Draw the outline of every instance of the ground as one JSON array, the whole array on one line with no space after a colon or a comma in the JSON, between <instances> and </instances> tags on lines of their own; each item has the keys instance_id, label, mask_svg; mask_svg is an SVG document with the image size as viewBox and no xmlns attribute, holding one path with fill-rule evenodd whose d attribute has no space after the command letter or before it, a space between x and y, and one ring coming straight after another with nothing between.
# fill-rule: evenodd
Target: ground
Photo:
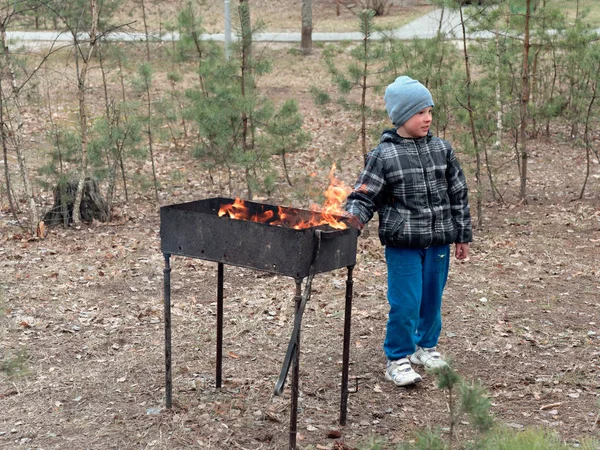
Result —
<instances>
[{"instance_id":1,"label":"ground","mask_svg":"<svg viewBox=\"0 0 600 450\"><path fill-rule=\"evenodd\" d=\"M163 293L163 256L160 250L158 207L142 190L133 194L129 204L119 203L113 222L87 224L79 228L53 228L44 240L29 238L3 209L0 217L0 338L2 345L0 380L0 448L175 449L287 449L290 401L289 382L282 397L272 395L292 330L294 279L226 265L223 388L215 389L216 301L217 268L214 262L173 256L172 262L173 409L165 409ZM554 125L550 136L529 140L531 152L527 204L518 200L519 181L514 168L504 168L497 181L505 201L493 200L489 191L483 192L482 218L467 262L453 261L443 306L444 325L439 347L466 381L482 383L491 400L494 419L518 431L531 426L550 428L572 445L599 434L600 364L600 166L595 162L584 198L578 199L584 172L584 154ZM385 380L382 348L387 310L385 295L386 271L374 221L359 238L352 317L350 384L347 425L339 425L345 269L317 275L303 320L297 445L303 449L357 448L373 437L381 438L388 449L426 427L449 427L448 398L430 374L415 388L398 388ZM340 162L338 176L351 185L361 166L362 157L356 141L344 147L338 142L355 131L347 114L323 117L311 103L305 79L322 77L319 48L298 67L286 46L277 46L281 63L270 77L261 82L270 95L299 97L307 129L313 133L314 141L308 150L289 156L293 180L312 180L314 193L325 189L330 158ZM188 154L165 145L158 150L157 163L163 184L161 205L222 195ZM284 186L277 196L264 200L299 207L310 205ZM475 214L474 158L457 151L469 178ZM471 429L465 417L459 428L459 437L468 436ZM167 179L174 170L186 174L176 182Z\"/></svg>"},{"instance_id":2,"label":"ground","mask_svg":"<svg viewBox=\"0 0 600 450\"><path fill-rule=\"evenodd\" d=\"M293 316L294 280L249 270L225 266L224 388L215 390L216 263L173 256L172 261L174 407L167 411L164 404L162 278L163 258L160 252L159 219L155 209L147 206L125 211L119 221L73 229L53 229L46 240L26 240L3 217L1 270L4 289L1 336L6 357L28 373L9 379L7 365L0 381L3 412L0 418L0 448L223 448L272 449L287 448L290 386L280 398L272 394L288 342ZM550 427L571 443L598 434L598 404L600 373L598 348L600 213L596 196L586 201L572 201L578 187L574 182L538 182L552 173L555 154L541 154L533 159L532 198L529 205L488 203L484 209L486 221L476 233L469 261L452 264L443 310L444 326L440 347L465 379L482 383L489 393L495 419L517 429L530 426ZM382 344L386 318L385 273L381 249L372 227L359 240L358 262L354 274L350 386L359 389L349 397L347 426L338 426L345 269L316 276L303 324L298 448L333 448L335 441L358 447L369 436L383 436L388 445L407 439L419 428L448 426L447 398L429 374L418 387L401 389L384 380Z\"/></svg>"}]
</instances>

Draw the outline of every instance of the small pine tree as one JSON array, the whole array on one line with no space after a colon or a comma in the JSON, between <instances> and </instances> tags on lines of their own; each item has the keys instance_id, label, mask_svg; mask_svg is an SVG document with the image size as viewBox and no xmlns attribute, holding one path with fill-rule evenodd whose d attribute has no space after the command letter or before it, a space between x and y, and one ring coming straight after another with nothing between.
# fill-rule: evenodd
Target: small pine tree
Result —
<instances>
[{"instance_id":1,"label":"small pine tree","mask_svg":"<svg viewBox=\"0 0 600 450\"><path fill-rule=\"evenodd\" d=\"M89 145L89 160L94 178L107 182L106 194L107 212L110 219L110 210L115 193L115 187L117 179L117 174L121 167L132 158L139 159L146 157L146 153L141 145L142 139L142 123L135 114L138 107L137 103L120 102L109 106L107 115L98 118L94 121L90 135L91 139ZM123 190L126 190L126 182L123 178Z\"/></svg>"},{"instance_id":2,"label":"small pine tree","mask_svg":"<svg viewBox=\"0 0 600 450\"><path fill-rule=\"evenodd\" d=\"M353 47L350 51L351 61L342 68L338 66L334 60L335 54L331 51L325 54L325 62L340 95L336 102L347 111L352 111L360 124L360 128L357 134L360 140L362 154L366 155L368 149L367 138L370 133L367 128L367 121L375 115L367 100L367 92L375 87L371 78L375 75L381 73L386 57L383 46L371 38L375 28L374 19L375 11L366 8L358 13L358 25L363 38L360 44ZM330 100L327 94L316 87L312 87L311 92L316 103L321 105L326 104ZM354 91L358 91L358 100L349 95Z\"/></svg>"},{"instance_id":3,"label":"small pine tree","mask_svg":"<svg viewBox=\"0 0 600 450\"><path fill-rule=\"evenodd\" d=\"M450 416L449 421L450 429L448 446L454 449L454 443L457 438L457 429L464 415L468 416L473 427L480 437L482 436L493 427L494 423L489 411L491 403L484 389L477 383L468 383L455 371L449 365L433 372L437 376L439 389L447 390L449 411ZM438 447L437 441L427 432L427 442L433 442L436 446L431 448L446 448L444 447ZM417 447L421 449L429 448L431 447Z\"/></svg>"},{"instance_id":4,"label":"small pine tree","mask_svg":"<svg viewBox=\"0 0 600 450\"><path fill-rule=\"evenodd\" d=\"M281 157L285 178L289 185L292 186L286 156L290 153L297 151L305 147L311 136L302 129L303 120L298 108L298 103L294 100L288 100L276 111L266 124L266 132L263 136L259 145L268 149L274 155Z\"/></svg>"},{"instance_id":5,"label":"small pine tree","mask_svg":"<svg viewBox=\"0 0 600 450\"><path fill-rule=\"evenodd\" d=\"M202 42L202 51L198 51L198 86L185 92L189 106L185 113L186 119L195 121L198 132L198 141L193 154L199 158L214 182L222 183L221 178L215 179L215 174L226 173L226 182L230 195L239 195L236 181L241 176L249 200L257 192L271 192L276 178L270 163L273 155L281 156L288 181L290 181L285 155L301 147L307 142L307 135L301 131L302 121L295 101L286 102L278 109L256 88L256 80L271 69L270 61L256 58L252 50L252 36L263 28L260 23L251 26L248 2L241 2L239 9L238 41L231 49L231 57L227 60L222 49L213 44ZM187 33L191 35L193 28L187 28Z\"/></svg>"}]
</instances>

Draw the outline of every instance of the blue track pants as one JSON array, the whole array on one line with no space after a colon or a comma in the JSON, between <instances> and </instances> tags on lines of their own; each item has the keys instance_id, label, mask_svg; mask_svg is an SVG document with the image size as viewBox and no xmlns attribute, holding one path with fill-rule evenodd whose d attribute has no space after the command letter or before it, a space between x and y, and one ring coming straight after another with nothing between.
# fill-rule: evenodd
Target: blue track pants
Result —
<instances>
[{"instance_id":1,"label":"blue track pants","mask_svg":"<svg viewBox=\"0 0 600 450\"><path fill-rule=\"evenodd\" d=\"M387 266L388 288L387 296L390 308L384 345L384 351L388 360L396 360L407 356L415 352L417 346L427 348L436 347L441 331L442 324L441 313L442 295L448 277L450 253L450 245L416 249L385 247L385 253Z\"/></svg>"}]
</instances>

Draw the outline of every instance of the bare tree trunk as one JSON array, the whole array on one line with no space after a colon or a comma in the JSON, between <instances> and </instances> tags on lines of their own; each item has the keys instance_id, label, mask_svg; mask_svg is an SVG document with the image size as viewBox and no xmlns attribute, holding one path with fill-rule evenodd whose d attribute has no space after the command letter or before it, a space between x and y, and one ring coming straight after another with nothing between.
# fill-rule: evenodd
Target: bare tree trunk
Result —
<instances>
[{"instance_id":1,"label":"bare tree trunk","mask_svg":"<svg viewBox=\"0 0 600 450\"><path fill-rule=\"evenodd\" d=\"M441 12L439 21L438 22L438 26L437 35L440 36L441 36L442 32L442 28L444 15L445 11L445 6L442 6L441 8Z\"/></svg>"},{"instance_id":2,"label":"bare tree trunk","mask_svg":"<svg viewBox=\"0 0 600 450\"><path fill-rule=\"evenodd\" d=\"M580 193L579 198L582 199L584 194L587 183L589 177L590 171L591 144L589 134L589 124L592 113L592 109L597 95L598 81L600 74L600 64L596 71L596 72L592 86L592 97L588 106L586 117L584 133L584 141L586 149L586 170L584 179Z\"/></svg>"},{"instance_id":3,"label":"bare tree trunk","mask_svg":"<svg viewBox=\"0 0 600 450\"><path fill-rule=\"evenodd\" d=\"M551 87L549 100L551 103L554 98L554 92L557 84L558 74L558 70L556 50L553 45L552 50L553 74L552 86ZM547 118L546 123L546 128L545 133L548 138L550 135L550 118Z\"/></svg>"},{"instance_id":4,"label":"bare tree trunk","mask_svg":"<svg viewBox=\"0 0 600 450\"><path fill-rule=\"evenodd\" d=\"M468 112L472 139L476 157L476 167L475 176L477 188L477 199L476 203L477 215L477 227L480 228L483 222L483 216L482 203L483 189L481 179L481 161L477 133L475 127L474 117L471 99L471 74L468 49L467 48L467 39L462 8L459 7L463 39L463 50L465 66L467 101L467 110Z\"/></svg>"},{"instance_id":5,"label":"bare tree trunk","mask_svg":"<svg viewBox=\"0 0 600 450\"><path fill-rule=\"evenodd\" d=\"M86 82L88 66L86 60L82 61L82 67L80 71L79 66L79 58L77 46L74 48L77 70L78 97L79 111L79 123L81 142L81 154L80 171L75 200L73 214L73 224L76 226L80 225L81 221L80 209L83 193L83 189L87 172L88 159L87 144L87 111L85 86Z\"/></svg>"},{"instance_id":6,"label":"bare tree trunk","mask_svg":"<svg viewBox=\"0 0 600 450\"><path fill-rule=\"evenodd\" d=\"M123 160L121 155L119 159L119 164L120 166L122 179L124 188L125 200L127 203L128 201L128 191L126 178L125 173L125 169Z\"/></svg>"},{"instance_id":7,"label":"bare tree trunk","mask_svg":"<svg viewBox=\"0 0 600 450\"><path fill-rule=\"evenodd\" d=\"M126 94L124 81L123 68L121 57L120 53L117 59L118 59L119 72L122 100L124 104L126 101ZM119 164L120 166L123 185L125 197L125 201L128 202L128 191L127 184L124 167L123 156L121 152L119 155ZM126 115L126 120L128 120L127 117Z\"/></svg>"},{"instance_id":8,"label":"bare tree trunk","mask_svg":"<svg viewBox=\"0 0 600 450\"><path fill-rule=\"evenodd\" d=\"M242 97L246 97L246 86L251 76L251 69L249 66L249 61L251 54L252 39L250 19L247 8L248 8L246 0L240 0L240 13L241 23L242 45L241 84L241 91ZM248 114L244 111L242 115L243 131L242 129L243 140L242 144L244 152L246 152L248 148L247 139L248 141Z\"/></svg>"},{"instance_id":9,"label":"bare tree trunk","mask_svg":"<svg viewBox=\"0 0 600 450\"><path fill-rule=\"evenodd\" d=\"M146 12L145 1L141 0L142 14L143 22L144 26L145 40L145 44L147 61L150 62L151 56L150 52L149 39L149 34L147 22L147 16Z\"/></svg>"},{"instance_id":10,"label":"bare tree trunk","mask_svg":"<svg viewBox=\"0 0 600 450\"><path fill-rule=\"evenodd\" d=\"M285 173L286 180L289 186L291 187L294 185L293 184L290 177L289 172L287 165L286 157L286 153L285 152L281 154L282 158L282 161L284 169L284 175Z\"/></svg>"},{"instance_id":11,"label":"bare tree trunk","mask_svg":"<svg viewBox=\"0 0 600 450\"><path fill-rule=\"evenodd\" d=\"M531 7L531 0L526 0L525 24L523 50L522 81L522 86L520 128L520 157L521 161L520 184L520 192L519 196L522 202L527 203L527 172L528 152L527 148L526 137L528 118L528 107L530 90L529 85L529 67L530 31Z\"/></svg>"},{"instance_id":12,"label":"bare tree trunk","mask_svg":"<svg viewBox=\"0 0 600 450\"><path fill-rule=\"evenodd\" d=\"M529 77L530 79L530 95L529 102L535 105L538 102L544 102L545 99L538 100L539 89L538 88L540 83L538 80L538 75L542 78L543 76L538 73L538 66L540 62L540 55L542 50L542 46L538 45L533 57L533 65L530 71ZM531 128L532 138L537 139L539 132L538 127L537 118L534 114L531 118ZM542 29L546 29L546 21L545 16L543 16L541 25ZM546 8L546 1L543 0L543 8Z\"/></svg>"},{"instance_id":13,"label":"bare tree trunk","mask_svg":"<svg viewBox=\"0 0 600 450\"><path fill-rule=\"evenodd\" d=\"M365 35L363 39L363 49L364 61L362 78L361 89L361 130L360 128L361 146L362 154L366 156L367 152L366 137L367 132L366 125L366 98L367 86L368 58L369 34L370 34L369 25L369 16L365 14L363 19L364 21L364 25Z\"/></svg>"},{"instance_id":14,"label":"bare tree trunk","mask_svg":"<svg viewBox=\"0 0 600 450\"><path fill-rule=\"evenodd\" d=\"M39 215L34 197L24 153L23 144L23 123L21 113L20 91L17 82L11 55L8 47L6 33L6 29L14 10L7 13L0 24L0 36L5 60L9 72L12 89L12 100L14 104L14 115L16 128L13 131L13 137L18 164L21 177L23 183L24 193L28 203L29 221L29 228L32 234L36 233L37 228L39 221Z\"/></svg>"},{"instance_id":15,"label":"bare tree trunk","mask_svg":"<svg viewBox=\"0 0 600 450\"><path fill-rule=\"evenodd\" d=\"M52 106L53 103L51 99L50 90L50 85L47 66L44 67L45 85L45 89L46 103L48 111L48 118L52 132L52 136L53 142L57 150L58 156L59 175L63 175L64 173L63 159L62 152L61 143L59 137L58 128L54 120Z\"/></svg>"},{"instance_id":16,"label":"bare tree trunk","mask_svg":"<svg viewBox=\"0 0 600 450\"><path fill-rule=\"evenodd\" d=\"M7 127L4 116L4 93L2 89L1 80L0 83L0 136L3 153L4 171L7 197L10 209L14 219L19 223L19 221L16 209L11 190L11 182L8 159L8 144Z\"/></svg>"},{"instance_id":17,"label":"bare tree trunk","mask_svg":"<svg viewBox=\"0 0 600 450\"><path fill-rule=\"evenodd\" d=\"M538 69L539 55L541 51L541 46L538 46L534 54L533 59L533 64L532 69L530 72L530 97L529 102L535 105L536 101L540 101L537 99L538 93L538 79L537 81ZM538 124L535 115L531 117L531 135L533 139L538 139Z\"/></svg>"},{"instance_id":18,"label":"bare tree trunk","mask_svg":"<svg viewBox=\"0 0 600 450\"><path fill-rule=\"evenodd\" d=\"M246 97L248 93L246 91L246 86L251 84L252 74L250 63L250 59L252 47L252 35L249 11L249 6L247 0L240 0L239 8L241 27L242 44L241 87L241 93L242 97ZM244 152L248 152L249 115L247 111L242 111L242 147ZM250 170L247 165L245 172L246 181L249 199L253 199L253 191L250 182Z\"/></svg>"},{"instance_id":19,"label":"bare tree trunk","mask_svg":"<svg viewBox=\"0 0 600 450\"><path fill-rule=\"evenodd\" d=\"M109 137L109 147L107 150L107 168L109 171L108 177L109 177L106 196L106 205L107 221L110 222L111 218L112 205L116 183L116 173L120 156L120 154L118 146L114 136L114 125L115 120L118 120L116 116L118 114L115 110L111 115L111 103L108 91L108 86L104 66L104 62L102 50L102 46L99 44L98 49L99 63L102 79L105 104L105 114ZM114 148L113 161L111 158L109 148Z\"/></svg>"},{"instance_id":20,"label":"bare tree trunk","mask_svg":"<svg viewBox=\"0 0 600 450\"><path fill-rule=\"evenodd\" d=\"M73 36L75 43L75 47L78 90L79 116L79 120L81 139L81 159L80 176L78 182L73 212L73 225L78 226L81 222L81 216L80 211L85 181L87 175L88 155L87 103L86 92L86 87L88 71L90 62L97 43L96 38L98 19L97 0L90 0L90 7L92 20L90 32L90 40L88 52L85 56L82 52L82 66L79 70L79 54L81 47L77 37L77 33L73 30Z\"/></svg>"},{"instance_id":21,"label":"bare tree trunk","mask_svg":"<svg viewBox=\"0 0 600 450\"><path fill-rule=\"evenodd\" d=\"M205 97L209 95L206 91L204 77L202 76L203 52L201 42L201 38L198 33L195 27L196 19L195 13L190 4L190 13L192 16L192 26L191 35L195 45L196 51L198 58L198 75L201 91ZM230 20L229 18L225 20Z\"/></svg>"},{"instance_id":22,"label":"bare tree trunk","mask_svg":"<svg viewBox=\"0 0 600 450\"><path fill-rule=\"evenodd\" d=\"M442 5L441 10L440 17L438 23L437 36L436 38L440 44L444 42L444 37L442 31L443 20L445 12L445 6ZM437 73L441 73L444 61L445 52L440 52L440 55L437 68ZM440 130L439 125L436 121L436 132L439 136L441 134L443 138L445 138L447 125L443 125Z\"/></svg>"},{"instance_id":23,"label":"bare tree trunk","mask_svg":"<svg viewBox=\"0 0 600 450\"><path fill-rule=\"evenodd\" d=\"M498 27L496 27L496 55L495 64L496 86L495 90L496 112L496 140L493 145L493 149L498 149L501 147L503 131L503 109L502 105L500 72L501 56L500 52L499 31Z\"/></svg>"},{"instance_id":24,"label":"bare tree trunk","mask_svg":"<svg viewBox=\"0 0 600 450\"><path fill-rule=\"evenodd\" d=\"M502 142L503 130L503 112L501 92L500 69L501 59L499 34L499 25L497 21L495 32L495 40L496 54L495 65L496 85L495 90L496 112L496 139L492 147L493 150L500 150ZM496 193L501 197L500 193L498 192L494 182L491 166L489 162L488 153L485 149L485 157L486 167L491 188L492 198L496 202Z\"/></svg>"},{"instance_id":25,"label":"bare tree trunk","mask_svg":"<svg viewBox=\"0 0 600 450\"><path fill-rule=\"evenodd\" d=\"M448 407L450 415L449 444L449 448L452 449L454 448L455 434L456 434L455 429L457 422L457 412L455 407L454 392L454 387L451 383L448 387Z\"/></svg>"},{"instance_id":26,"label":"bare tree trunk","mask_svg":"<svg viewBox=\"0 0 600 450\"><path fill-rule=\"evenodd\" d=\"M502 203L504 201L502 195L499 191L495 183L491 167L491 163L490 163L488 151L486 146L484 146L483 150L486 167L487 168L488 178L489 181L493 199L495 201L499 199Z\"/></svg>"},{"instance_id":27,"label":"bare tree trunk","mask_svg":"<svg viewBox=\"0 0 600 450\"><path fill-rule=\"evenodd\" d=\"M157 178L155 162L153 144L153 136L151 123L152 115L152 105L150 88L150 84L147 79L145 83L146 93L146 106L148 121L147 127L148 143L151 161L152 170L153 176L153 181L155 197L157 203L160 203L158 191L158 182Z\"/></svg>"},{"instance_id":28,"label":"bare tree trunk","mask_svg":"<svg viewBox=\"0 0 600 450\"><path fill-rule=\"evenodd\" d=\"M151 123L152 121L152 101L149 82L148 80L145 81L147 117L148 122L147 127L148 143L151 161L155 198L157 203L160 203L158 192L158 183L155 162L153 144L153 136ZM141 2L145 35L147 64L150 64L151 56L149 42L149 34L148 30L146 9L144 0L141 0Z\"/></svg>"},{"instance_id":29,"label":"bare tree trunk","mask_svg":"<svg viewBox=\"0 0 600 450\"><path fill-rule=\"evenodd\" d=\"M301 45L302 50L305 55L311 54L312 50L312 28L313 30L312 21L312 0L302 0L302 8L301 12L302 18Z\"/></svg>"}]
</instances>

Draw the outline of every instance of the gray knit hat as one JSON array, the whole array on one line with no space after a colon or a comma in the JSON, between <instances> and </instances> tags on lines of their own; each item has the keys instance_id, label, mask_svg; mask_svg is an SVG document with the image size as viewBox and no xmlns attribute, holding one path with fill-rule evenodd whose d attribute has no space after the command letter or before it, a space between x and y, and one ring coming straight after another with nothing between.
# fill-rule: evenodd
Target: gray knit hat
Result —
<instances>
[{"instance_id":1,"label":"gray knit hat","mask_svg":"<svg viewBox=\"0 0 600 450\"><path fill-rule=\"evenodd\" d=\"M434 106L432 95L426 87L418 81L406 76L400 76L391 84L385 89L384 99L388 115L395 127L400 127L415 114L427 107Z\"/></svg>"}]
</instances>

